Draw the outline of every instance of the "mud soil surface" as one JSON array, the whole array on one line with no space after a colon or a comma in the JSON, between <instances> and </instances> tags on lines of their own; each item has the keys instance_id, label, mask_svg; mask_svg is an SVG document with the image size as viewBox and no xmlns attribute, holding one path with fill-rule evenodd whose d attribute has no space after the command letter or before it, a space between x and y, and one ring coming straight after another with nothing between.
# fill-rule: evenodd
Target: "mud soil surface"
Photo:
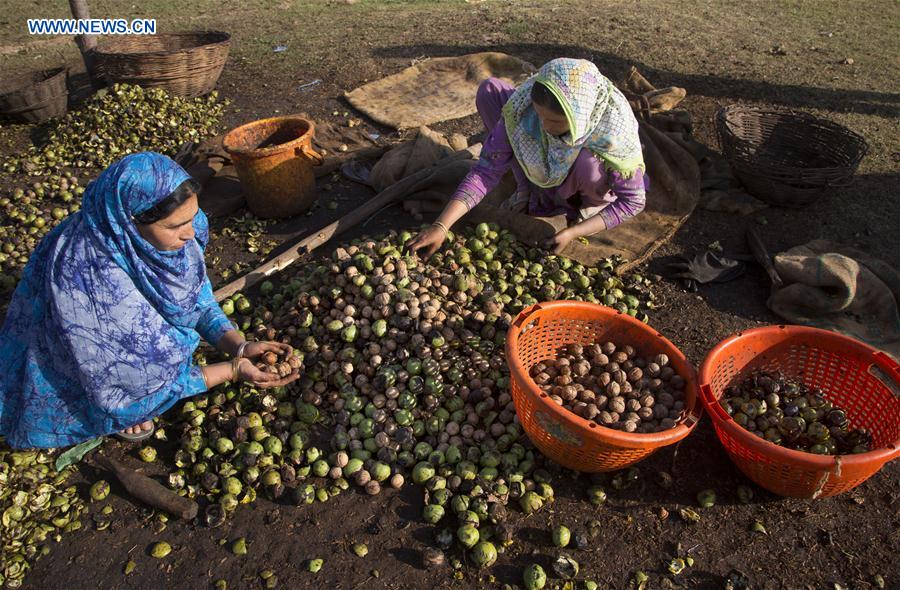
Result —
<instances>
[{"instance_id":1,"label":"mud soil surface","mask_svg":"<svg viewBox=\"0 0 900 590\"><path fill-rule=\"evenodd\" d=\"M198 14L186 17L154 1L146 6L174 28L207 27L233 31L236 40L219 88L234 104L223 121L226 127L273 114L306 111L318 120L337 122L359 116L341 99L343 91L399 70L420 58L491 50L509 52L537 64L558 56L589 58L613 78L634 63L656 86L685 86L697 138L715 147L713 115L721 105L738 102L802 108L827 116L864 134L871 149L851 187L830 193L802 212L769 208L750 219L699 210L642 271L658 273L672 256L696 253L717 240L728 251L744 252L744 227L756 223L772 253L821 236L855 245L900 266L898 171L900 126L897 5L891 2L869 2L865 18L847 5L833 2L687 3L663 0L625 8L614 2L361 2L351 5L333 2L291 3L198 2ZM212 588L214 580L227 579L229 588L261 588L260 571L275 570L282 588L476 588L521 587L521 570L532 561L548 567L559 551L550 544L550 525L565 524L577 534L594 518L603 526L590 549L566 551L582 565L582 577L596 580L602 588L629 588L638 569L650 574L649 588L722 588L731 569L743 571L755 588L876 588L875 575L884 576L887 588L900 588L896 559L900 551L900 467L896 462L850 493L813 502L777 498L758 488L752 504L737 501L736 486L748 483L726 456L707 419L696 430L676 448L667 448L640 464L640 480L624 491L611 490L608 504L596 510L584 501L588 478L558 477L553 483L559 500L528 519L514 510L517 541L487 574L466 566L458 580L449 567L426 571L420 552L431 543L431 527L421 522L422 492L413 486L373 498L354 493L302 509L261 499L218 528L172 521L163 532L152 532L150 512L124 499L124 490L113 488L114 524L106 531L95 531L88 516L83 530L66 536L27 576L25 588ZM657 288L665 304L650 320L697 364L719 340L750 327L779 322L766 308L767 276L755 266L738 280L688 293L665 281ZM320 227L373 195L368 189L337 177L319 182L321 201L336 200L337 210L319 207L313 215L270 225L271 240ZM7 69L16 72L56 59L45 46L9 38L22 46L1 54ZM253 266L261 261L234 241L220 236L212 242L209 256L220 260L210 275L238 260ZM393 208L347 235L418 225ZM678 515L678 507L696 507L696 493L706 487L718 492L717 505L700 511L701 521L687 524ZM459 131L477 139L480 122L471 117L434 126L441 131ZM666 570L667 560L691 550L696 565L674 579ZM149 545L161 539L172 544L174 552L162 561L148 556ZM228 551L231 540L243 536L249 541L249 555L237 558ZM129 3L106 2L104 10L135 17ZM6 151L22 146L23 129L8 131ZM134 449L108 442L107 453L128 455L135 466ZM368 543L370 555L359 559L348 550L355 541ZM326 561L319 574L307 573L305 560L318 557ZM85 465L81 474L83 490L100 475ZM394 140L403 136L366 121L367 128ZM323 82L302 94L295 87L317 78ZM672 487L659 484L659 471L673 475ZM128 577L121 571L129 558L138 564ZM764 524L767 535L749 531L756 520ZM18 179L3 178L4 190L17 185ZM288 43L287 52L272 53L279 43ZM162 466L146 469L163 476Z\"/></svg>"}]
</instances>

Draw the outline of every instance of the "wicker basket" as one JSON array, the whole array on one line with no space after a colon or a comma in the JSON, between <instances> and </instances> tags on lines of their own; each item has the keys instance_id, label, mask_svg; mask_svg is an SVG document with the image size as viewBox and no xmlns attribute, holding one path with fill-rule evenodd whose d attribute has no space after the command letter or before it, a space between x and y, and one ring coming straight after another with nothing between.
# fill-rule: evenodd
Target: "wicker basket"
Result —
<instances>
[{"instance_id":1,"label":"wicker basket","mask_svg":"<svg viewBox=\"0 0 900 590\"><path fill-rule=\"evenodd\" d=\"M100 43L95 50L97 68L108 84L125 83L149 87L160 87L174 95L185 97L194 97L206 94L213 90L225 64L230 46L230 34L217 31L204 31L154 35L118 36L109 38Z\"/></svg>"},{"instance_id":2,"label":"wicker basket","mask_svg":"<svg viewBox=\"0 0 900 590\"><path fill-rule=\"evenodd\" d=\"M867 143L862 136L836 123L801 112L736 105L721 108L716 114L716 127L720 146L735 174L750 194L773 205L794 208L806 207L829 188L847 186L868 149Z\"/></svg>"},{"instance_id":3,"label":"wicker basket","mask_svg":"<svg viewBox=\"0 0 900 590\"><path fill-rule=\"evenodd\" d=\"M60 117L66 115L68 95L66 66L34 72L24 76L5 81L0 86L0 113L12 119L29 123L38 123L54 117Z\"/></svg>"}]
</instances>

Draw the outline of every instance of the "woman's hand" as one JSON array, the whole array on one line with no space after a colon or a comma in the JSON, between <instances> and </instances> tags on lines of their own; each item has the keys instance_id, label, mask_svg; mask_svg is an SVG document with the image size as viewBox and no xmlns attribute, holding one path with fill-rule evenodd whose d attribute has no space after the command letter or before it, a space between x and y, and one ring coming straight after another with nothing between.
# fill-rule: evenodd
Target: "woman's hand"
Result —
<instances>
[{"instance_id":1,"label":"woman's hand","mask_svg":"<svg viewBox=\"0 0 900 590\"><path fill-rule=\"evenodd\" d=\"M281 378L277 374L269 373L259 370L247 357L243 357L238 360L237 371L238 379L242 381L248 382L257 387L264 388L271 388L284 386L291 383L300 377L299 369L285 377Z\"/></svg>"},{"instance_id":2,"label":"woman's hand","mask_svg":"<svg viewBox=\"0 0 900 590\"><path fill-rule=\"evenodd\" d=\"M559 255L575 237L568 227L560 231L543 243L543 246L549 250L551 250L553 254Z\"/></svg>"},{"instance_id":3,"label":"woman's hand","mask_svg":"<svg viewBox=\"0 0 900 590\"><path fill-rule=\"evenodd\" d=\"M425 259L429 258L441 247L447 236L447 232L436 224L423 230L405 244L408 249L415 252L421 249L425 249Z\"/></svg>"},{"instance_id":4,"label":"woman's hand","mask_svg":"<svg viewBox=\"0 0 900 590\"><path fill-rule=\"evenodd\" d=\"M243 357L255 361L265 352L271 352L283 356L289 356L293 354L293 350L290 345L283 343L268 341L266 342L248 342L243 352Z\"/></svg>"}]
</instances>

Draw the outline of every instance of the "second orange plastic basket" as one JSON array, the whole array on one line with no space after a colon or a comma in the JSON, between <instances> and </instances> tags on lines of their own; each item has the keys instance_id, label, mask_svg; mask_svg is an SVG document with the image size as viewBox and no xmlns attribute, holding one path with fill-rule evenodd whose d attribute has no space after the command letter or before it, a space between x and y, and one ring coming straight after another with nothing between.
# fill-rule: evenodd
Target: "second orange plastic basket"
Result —
<instances>
[{"instance_id":1,"label":"second orange plastic basket","mask_svg":"<svg viewBox=\"0 0 900 590\"><path fill-rule=\"evenodd\" d=\"M689 434L699 420L701 413L695 370L678 348L654 329L630 316L601 305L571 301L553 301L532 306L522 311L514 321L507 336L506 354L509 367L512 395L520 422L531 440L545 456L568 468L584 472L600 472L621 469L645 458L660 448L675 443ZM530 376L530 368L540 361L557 357L562 347L568 344L590 344L611 341L619 345L632 345L642 357L662 353L668 354L672 368L685 379L685 413L679 424L671 430L655 433L628 433L604 427L592 421L582 418L558 405L539 389Z\"/></svg>"},{"instance_id":2,"label":"second orange plastic basket","mask_svg":"<svg viewBox=\"0 0 900 590\"><path fill-rule=\"evenodd\" d=\"M737 467L759 485L779 495L802 498L815 498L832 496L853 488L872 476L886 463L900 456L900 366L884 353L851 338L829 331L807 327L778 325L753 329L724 340L706 356L699 373L701 397L719 438ZM781 371L787 375L802 380L807 386L820 388L828 400L846 411L852 427L869 429L873 438L872 450L866 453L836 456L817 455L782 447L758 437L737 424L720 405L719 401L727 387L738 383L755 370Z\"/></svg>"}]
</instances>

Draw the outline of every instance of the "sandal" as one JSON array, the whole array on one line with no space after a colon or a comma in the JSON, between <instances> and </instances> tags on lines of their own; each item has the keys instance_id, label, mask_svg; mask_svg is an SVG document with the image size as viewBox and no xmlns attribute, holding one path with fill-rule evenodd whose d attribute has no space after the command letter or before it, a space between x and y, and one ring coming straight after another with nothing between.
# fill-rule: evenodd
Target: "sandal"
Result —
<instances>
[{"instance_id":1,"label":"sandal","mask_svg":"<svg viewBox=\"0 0 900 590\"><path fill-rule=\"evenodd\" d=\"M134 434L134 433L117 432L115 435L118 438L127 442L139 442L143 441L147 439L154 434L155 430L155 424L149 430Z\"/></svg>"}]
</instances>

